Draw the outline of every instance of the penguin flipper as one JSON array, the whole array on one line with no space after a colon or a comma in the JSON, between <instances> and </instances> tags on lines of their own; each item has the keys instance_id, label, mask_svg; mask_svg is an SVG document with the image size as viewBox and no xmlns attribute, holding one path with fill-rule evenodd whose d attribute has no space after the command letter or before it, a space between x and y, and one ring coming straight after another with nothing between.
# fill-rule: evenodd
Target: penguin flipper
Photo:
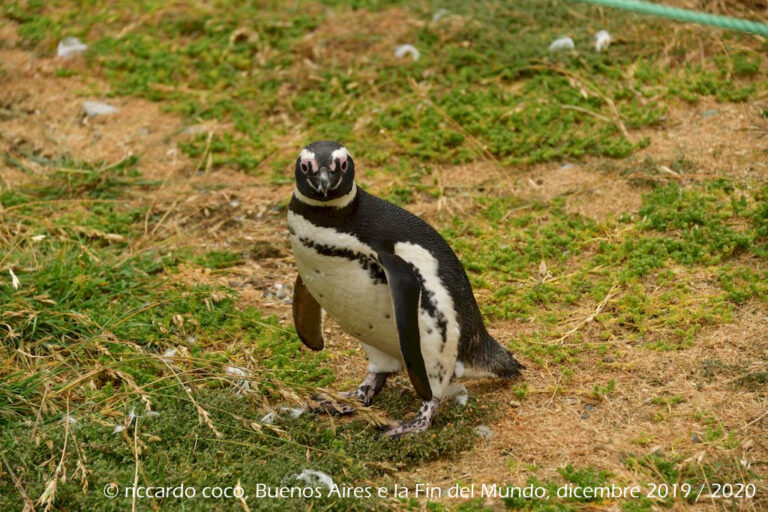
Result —
<instances>
[{"instance_id":1,"label":"penguin flipper","mask_svg":"<svg viewBox=\"0 0 768 512\"><path fill-rule=\"evenodd\" d=\"M292 305L294 324L299 337L304 344L309 348L316 351L322 350L324 346L324 341L322 331L323 320L321 307L311 294L303 282L300 275L297 276L294 286L293 300Z\"/></svg>"},{"instance_id":2,"label":"penguin flipper","mask_svg":"<svg viewBox=\"0 0 768 512\"><path fill-rule=\"evenodd\" d=\"M392 300L402 354L409 377L416 391L424 400L428 401L432 399L432 393L423 357L421 351L419 325L418 319L421 295L421 287L417 277L408 263L397 255L382 251L378 253L379 261L386 275Z\"/></svg>"}]
</instances>

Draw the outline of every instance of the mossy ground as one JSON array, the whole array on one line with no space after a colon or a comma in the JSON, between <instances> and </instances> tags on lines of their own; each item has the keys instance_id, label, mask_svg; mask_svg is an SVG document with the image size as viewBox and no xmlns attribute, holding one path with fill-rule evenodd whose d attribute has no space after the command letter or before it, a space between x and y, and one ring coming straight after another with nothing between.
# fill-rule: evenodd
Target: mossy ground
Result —
<instances>
[{"instance_id":1,"label":"mossy ground","mask_svg":"<svg viewBox=\"0 0 768 512\"><path fill-rule=\"evenodd\" d=\"M560 1L401 3L375 2L227 2L171 4L150 0L139 2L5 2L0 11L0 84L7 93L0 102L0 482L0 509L127 509L131 498L105 499L104 485L223 486L291 485L303 468L324 471L339 484L379 487L489 483L523 486L666 484L754 484L754 499L647 499L617 501L494 499L396 499L231 500L163 498L135 501L136 509L380 509L477 510L501 507L564 510L617 506L627 510L699 506L756 510L766 505L766 344L768 328L768 132L766 43L754 37L686 26ZM319 138L342 140L357 158L361 184L430 220L454 247L467 269L490 330L528 365L525 381L503 386L483 381L471 384L469 406L446 405L428 434L393 442L377 439L376 420L403 417L418 406L404 376L389 385L371 413L348 419L280 413L272 426L258 420L271 411L301 405L317 388L348 389L360 378L365 366L359 345L332 326L329 349L316 355L303 349L291 324L287 295L294 274L283 219L291 187L293 158L302 145ZM54 59L56 43L71 34L91 45L84 58ZM121 109L109 117L87 118L80 112L83 99L105 99ZM561 33L574 37L578 51L552 54L546 48ZM591 36L602 28L615 35L608 52L591 50ZM419 47L421 59L396 59L392 49L402 42ZM480 440L473 428L489 424L495 437ZM729 13L754 17L745 6ZM700 2L704 8L722 8L721 2Z\"/></svg>"}]
</instances>

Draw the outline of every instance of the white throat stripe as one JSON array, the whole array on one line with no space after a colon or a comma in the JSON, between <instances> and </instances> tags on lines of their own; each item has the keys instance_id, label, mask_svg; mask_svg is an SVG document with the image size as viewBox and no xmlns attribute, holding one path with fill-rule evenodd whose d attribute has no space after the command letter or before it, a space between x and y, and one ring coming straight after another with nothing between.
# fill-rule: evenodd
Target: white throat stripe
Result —
<instances>
[{"instance_id":1,"label":"white throat stripe","mask_svg":"<svg viewBox=\"0 0 768 512\"><path fill-rule=\"evenodd\" d=\"M352 189L345 195L326 201L322 201L311 198L301 193L298 188L295 188L294 195L298 200L306 204L314 206L330 207L341 208L346 206L354 200L357 192L357 187L356 183L353 183Z\"/></svg>"}]
</instances>

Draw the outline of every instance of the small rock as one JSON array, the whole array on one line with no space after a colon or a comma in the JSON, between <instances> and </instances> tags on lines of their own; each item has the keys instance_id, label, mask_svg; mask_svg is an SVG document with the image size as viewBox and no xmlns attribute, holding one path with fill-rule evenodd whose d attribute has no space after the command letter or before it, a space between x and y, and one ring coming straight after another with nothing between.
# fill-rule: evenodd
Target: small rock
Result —
<instances>
[{"instance_id":1,"label":"small rock","mask_svg":"<svg viewBox=\"0 0 768 512\"><path fill-rule=\"evenodd\" d=\"M334 482L330 476L320 471L305 469L299 474L295 474L291 476L291 479L299 480L313 487L320 485L324 486L330 489L334 487Z\"/></svg>"},{"instance_id":2,"label":"small rock","mask_svg":"<svg viewBox=\"0 0 768 512\"><path fill-rule=\"evenodd\" d=\"M61 422L64 423L69 423L70 425L74 425L79 423L79 421L74 417L68 414L65 414L62 418Z\"/></svg>"},{"instance_id":3,"label":"small rock","mask_svg":"<svg viewBox=\"0 0 768 512\"><path fill-rule=\"evenodd\" d=\"M87 116L92 117L111 114L116 112L119 110L117 108L106 103L101 102L87 101L83 101L83 107Z\"/></svg>"},{"instance_id":4,"label":"small rock","mask_svg":"<svg viewBox=\"0 0 768 512\"><path fill-rule=\"evenodd\" d=\"M492 438L494 434L492 430L488 426L484 425L479 425L474 428L475 433L482 439L488 439Z\"/></svg>"},{"instance_id":5,"label":"small rock","mask_svg":"<svg viewBox=\"0 0 768 512\"><path fill-rule=\"evenodd\" d=\"M571 50L575 49L575 44L572 38L568 37L560 37L551 43L549 47L549 51L551 52L567 50Z\"/></svg>"},{"instance_id":6,"label":"small rock","mask_svg":"<svg viewBox=\"0 0 768 512\"><path fill-rule=\"evenodd\" d=\"M611 37L609 32L605 30L601 30L594 36L595 46L596 51L600 52L605 49L610 45L611 41Z\"/></svg>"},{"instance_id":7,"label":"small rock","mask_svg":"<svg viewBox=\"0 0 768 512\"><path fill-rule=\"evenodd\" d=\"M578 403L578 400L574 398L568 397L562 399L563 403L564 403L568 405L573 405Z\"/></svg>"},{"instance_id":8,"label":"small rock","mask_svg":"<svg viewBox=\"0 0 768 512\"><path fill-rule=\"evenodd\" d=\"M585 404L584 408L585 408L586 411L590 411L594 409L595 407L593 405L589 404Z\"/></svg>"},{"instance_id":9,"label":"small rock","mask_svg":"<svg viewBox=\"0 0 768 512\"><path fill-rule=\"evenodd\" d=\"M703 112L702 111L701 117L706 118L712 117L718 114L720 112L716 109L709 109Z\"/></svg>"},{"instance_id":10,"label":"small rock","mask_svg":"<svg viewBox=\"0 0 768 512\"><path fill-rule=\"evenodd\" d=\"M697 443L701 443L701 441L697 434L695 433L694 432L691 436L691 438L692 442Z\"/></svg>"},{"instance_id":11,"label":"small rock","mask_svg":"<svg viewBox=\"0 0 768 512\"><path fill-rule=\"evenodd\" d=\"M57 50L57 56L60 58L68 58L82 53L88 49L88 45L84 44L77 37L69 36L64 38L58 43Z\"/></svg>"},{"instance_id":12,"label":"small rock","mask_svg":"<svg viewBox=\"0 0 768 512\"><path fill-rule=\"evenodd\" d=\"M236 208L241 205L240 201L236 200L233 200L229 203L232 208Z\"/></svg>"},{"instance_id":13,"label":"small rock","mask_svg":"<svg viewBox=\"0 0 768 512\"><path fill-rule=\"evenodd\" d=\"M161 357L162 360L167 363L170 363L177 354L177 352L175 348L167 348Z\"/></svg>"},{"instance_id":14,"label":"small rock","mask_svg":"<svg viewBox=\"0 0 768 512\"><path fill-rule=\"evenodd\" d=\"M305 412L305 408L297 408L281 407L280 411L289 413L291 417L295 419L299 417Z\"/></svg>"},{"instance_id":15,"label":"small rock","mask_svg":"<svg viewBox=\"0 0 768 512\"><path fill-rule=\"evenodd\" d=\"M435 23L437 22L444 17L450 14L450 11L446 9L442 8L437 11L434 14L432 18L432 22Z\"/></svg>"},{"instance_id":16,"label":"small rock","mask_svg":"<svg viewBox=\"0 0 768 512\"><path fill-rule=\"evenodd\" d=\"M191 135L195 135L209 132L209 127L204 124L196 124L198 125L186 126L182 131L183 134Z\"/></svg>"},{"instance_id":17,"label":"small rock","mask_svg":"<svg viewBox=\"0 0 768 512\"><path fill-rule=\"evenodd\" d=\"M521 402L520 402L516 400L511 400L509 403L510 406L514 408L517 408L521 406Z\"/></svg>"},{"instance_id":18,"label":"small rock","mask_svg":"<svg viewBox=\"0 0 768 512\"><path fill-rule=\"evenodd\" d=\"M589 418L589 414L588 413L584 413L581 415L581 419L585 420Z\"/></svg>"},{"instance_id":19,"label":"small rock","mask_svg":"<svg viewBox=\"0 0 768 512\"><path fill-rule=\"evenodd\" d=\"M420 58L420 54L419 50L412 45L408 44L404 44L402 45L397 45L395 48L394 55L399 58L405 57L405 56L410 54L415 62Z\"/></svg>"}]
</instances>

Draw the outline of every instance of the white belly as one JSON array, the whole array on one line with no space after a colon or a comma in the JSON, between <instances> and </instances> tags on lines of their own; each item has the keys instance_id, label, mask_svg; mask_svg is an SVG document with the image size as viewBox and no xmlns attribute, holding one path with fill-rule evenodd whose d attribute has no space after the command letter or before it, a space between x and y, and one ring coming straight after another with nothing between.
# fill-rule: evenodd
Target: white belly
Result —
<instances>
[{"instance_id":1,"label":"white belly","mask_svg":"<svg viewBox=\"0 0 768 512\"><path fill-rule=\"evenodd\" d=\"M291 236L297 269L309 291L331 318L335 320L344 331L362 342L375 347L394 357L401 358L398 337L388 285L384 283L375 284L368 270L364 269L358 260L352 260L337 256L320 255L315 249L307 247Z\"/></svg>"}]
</instances>

